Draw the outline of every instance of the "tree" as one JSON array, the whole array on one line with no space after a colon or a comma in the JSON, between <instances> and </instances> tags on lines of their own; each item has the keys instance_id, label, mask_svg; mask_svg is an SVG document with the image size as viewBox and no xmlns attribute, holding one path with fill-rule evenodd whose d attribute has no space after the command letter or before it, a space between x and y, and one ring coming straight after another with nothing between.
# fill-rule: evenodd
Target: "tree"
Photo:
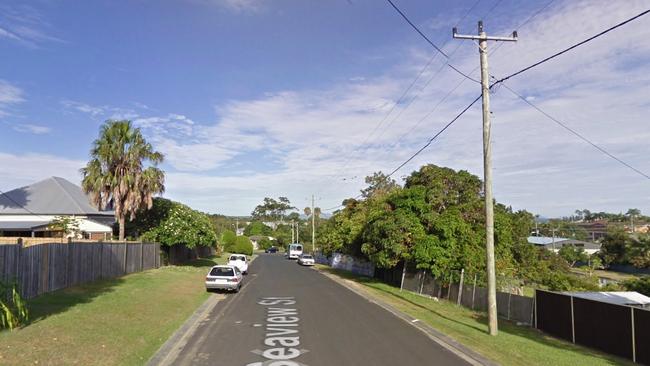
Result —
<instances>
[{"instance_id":1,"label":"tree","mask_svg":"<svg viewBox=\"0 0 650 366\"><path fill-rule=\"evenodd\" d=\"M383 172L379 171L380 172L374 172L373 175L365 177L365 182L369 186L361 191L362 196L366 199L372 197L385 195L389 193L395 189L400 187L395 180L387 176Z\"/></svg>"},{"instance_id":2,"label":"tree","mask_svg":"<svg viewBox=\"0 0 650 366\"><path fill-rule=\"evenodd\" d=\"M623 284L629 291L636 291L650 297L650 276L646 276L638 279L624 281Z\"/></svg>"},{"instance_id":3,"label":"tree","mask_svg":"<svg viewBox=\"0 0 650 366\"><path fill-rule=\"evenodd\" d=\"M254 221L249 224L249 226L248 224L244 230L244 235L248 236L259 235L269 236L272 234L273 230L272 228L264 224L260 221Z\"/></svg>"},{"instance_id":4,"label":"tree","mask_svg":"<svg viewBox=\"0 0 650 366\"><path fill-rule=\"evenodd\" d=\"M81 238L81 231L79 227L80 223L79 219L69 216L55 216L53 220L48 224L48 230L56 231L60 231L63 233L63 237L72 238Z\"/></svg>"},{"instance_id":5,"label":"tree","mask_svg":"<svg viewBox=\"0 0 650 366\"><path fill-rule=\"evenodd\" d=\"M149 209L153 206L153 196L164 192L164 172L156 167L163 159L163 155L153 149L152 145L145 140L139 128L134 128L130 121L113 121L109 120L101 127L99 138L94 141L91 151L91 159L85 168L81 169L83 175L82 188L90 196L93 203L100 209L113 208L115 212L115 217L119 224L119 240L124 240L126 216L133 221L137 212L143 208ZM149 162L150 166L145 166L145 162Z\"/></svg>"},{"instance_id":6,"label":"tree","mask_svg":"<svg viewBox=\"0 0 650 366\"><path fill-rule=\"evenodd\" d=\"M258 242L259 249L265 250L273 246L273 241L272 241L266 237L262 237Z\"/></svg>"},{"instance_id":7,"label":"tree","mask_svg":"<svg viewBox=\"0 0 650 366\"><path fill-rule=\"evenodd\" d=\"M631 222L632 232L635 232L635 224L634 220L636 216L637 217L641 215L641 211L638 209L634 208L630 208L625 215L629 217Z\"/></svg>"},{"instance_id":8,"label":"tree","mask_svg":"<svg viewBox=\"0 0 650 366\"><path fill-rule=\"evenodd\" d=\"M265 197L263 203L256 206L252 213L253 218L257 220L264 221L272 221L274 222L281 221L285 218L286 211L296 209L295 207L291 206L290 201L285 197L279 197L278 200L272 199L274 198Z\"/></svg>"},{"instance_id":9,"label":"tree","mask_svg":"<svg viewBox=\"0 0 650 366\"><path fill-rule=\"evenodd\" d=\"M168 210L160 213L158 209L153 211L160 214L158 222L150 221L151 227L140 237L144 241L151 241L160 243L167 246L172 246L177 244L184 245L189 248L193 248L197 246L217 246L217 237L213 226L208 216L200 212L193 210L187 206L180 203L167 200L158 197L154 202L154 207L158 201L162 210ZM165 201L171 202L171 204L166 203Z\"/></svg>"},{"instance_id":10,"label":"tree","mask_svg":"<svg viewBox=\"0 0 650 366\"><path fill-rule=\"evenodd\" d=\"M627 262L627 257L626 252L631 240L629 235L623 229L618 229L610 231L606 234L602 241L601 249L599 255L607 266L618 263L623 264Z\"/></svg>"},{"instance_id":11,"label":"tree","mask_svg":"<svg viewBox=\"0 0 650 366\"><path fill-rule=\"evenodd\" d=\"M233 247L234 247L236 243L237 237L236 233L230 230L225 230L221 235L221 242L224 248L224 251L231 251Z\"/></svg>"},{"instance_id":12,"label":"tree","mask_svg":"<svg viewBox=\"0 0 650 366\"><path fill-rule=\"evenodd\" d=\"M236 239L235 244L232 248L232 253L251 255L253 254L253 245L249 238L245 236L238 236Z\"/></svg>"},{"instance_id":13,"label":"tree","mask_svg":"<svg viewBox=\"0 0 650 366\"><path fill-rule=\"evenodd\" d=\"M573 246L567 245L559 249L558 254L567 261L571 267L574 267L577 262L585 262L588 260L588 256L582 248L577 248Z\"/></svg>"}]
</instances>

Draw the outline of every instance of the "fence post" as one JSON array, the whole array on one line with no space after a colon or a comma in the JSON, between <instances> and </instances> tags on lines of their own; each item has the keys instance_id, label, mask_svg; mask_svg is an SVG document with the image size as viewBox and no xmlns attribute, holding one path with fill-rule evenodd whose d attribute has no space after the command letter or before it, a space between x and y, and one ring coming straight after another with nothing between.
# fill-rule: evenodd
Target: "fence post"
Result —
<instances>
[{"instance_id":1,"label":"fence post","mask_svg":"<svg viewBox=\"0 0 650 366\"><path fill-rule=\"evenodd\" d=\"M473 283L472 300L472 310L474 310L475 306L475 294L477 279L477 274L475 274Z\"/></svg>"},{"instance_id":2,"label":"fence post","mask_svg":"<svg viewBox=\"0 0 650 366\"><path fill-rule=\"evenodd\" d=\"M140 272L144 271L143 270L144 263L143 257L144 255L143 250L143 246L144 244L141 240L140 245L140 260L141 258L140 265Z\"/></svg>"},{"instance_id":3,"label":"fence post","mask_svg":"<svg viewBox=\"0 0 650 366\"><path fill-rule=\"evenodd\" d=\"M459 286L458 291L457 302L457 306L460 306L462 297L462 293L464 278L464 267L461 271Z\"/></svg>"},{"instance_id":4,"label":"fence post","mask_svg":"<svg viewBox=\"0 0 650 366\"><path fill-rule=\"evenodd\" d=\"M23 285L23 277L20 273L21 265L20 265L22 258L22 254L23 242L22 238L17 239L17 244L15 256L15 267L14 278L18 284L20 294L24 296L24 291L22 291Z\"/></svg>"},{"instance_id":5,"label":"fence post","mask_svg":"<svg viewBox=\"0 0 650 366\"><path fill-rule=\"evenodd\" d=\"M572 335L572 341L575 345L575 333L574 314L574 305L573 296L570 297L571 303L571 317Z\"/></svg>"},{"instance_id":6,"label":"fence post","mask_svg":"<svg viewBox=\"0 0 650 366\"><path fill-rule=\"evenodd\" d=\"M508 302L507 315L507 319L510 320L511 316L511 295L512 295L509 291L508 296Z\"/></svg>"},{"instance_id":7,"label":"fence post","mask_svg":"<svg viewBox=\"0 0 650 366\"><path fill-rule=\"evenodd\" d=\"M127 263L128 247L128 243L126 242L123 243L125 249L124 251L123 262L124 274L127 274Z\"/></svg>"},{"instance_id":8,"label":"fence post","mask_svg":"<svg viewBox=\"0 0 650 366\"><path fill-rule=\"evenodd\" d=\"M630 307L631 312L631 316L632 344L632 359L636 364L636 353L635 334L635 326L634 311L634 307Z\"/></svg>"},{"instance_id":9,"label":"fence post","mask_svg":"<svg viewBox=\"0 0 650 366\"><path fill-rule=\"evenodd\" d=\"M421 277L421 282L420 286L419 293L422 294L423 288L424 283L426 275L426 270L423 270L422 279Z\"/></svg>"},{"instance_id":10,"label":"fence post","mask_svg":"<svg viewBox=\"0 0 650 366\"><path fill-rule=\"evenodd\" d=\"M451 287L452 281L452 273L450 273L449 276L448 287L447 300L450 300Z\"/></svg>"},{"instance_id":11,"label":"fence post","mask_svg":"<svg viewBox=\"0 0 650 366\"><path fill-rule=\"evenodd\" d=\"M403 289L403 285L405 277L406 267L406 262L404 261L402 273L400 287L400 291L404 290Z\"/></svg>"},{"instance_id":12,"label":"fence post","mask_svg":"<svg viewBox=\"0 0 650 366\"><path fill-rule=\"evenodd\" d=\"M533 304L534 318L534 323L533 327L537 329L537 293L537 289L535 289L534 296Z\"/></svg>"}]
</instances>

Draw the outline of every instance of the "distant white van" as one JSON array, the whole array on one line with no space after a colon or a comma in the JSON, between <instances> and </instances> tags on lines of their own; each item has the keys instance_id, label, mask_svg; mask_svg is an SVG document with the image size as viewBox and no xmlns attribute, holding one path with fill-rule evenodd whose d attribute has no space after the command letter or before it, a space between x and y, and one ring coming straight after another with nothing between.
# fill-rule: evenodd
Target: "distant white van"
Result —
<instances>
[{"instance_id":1,"label":"distant white van","mask_svg":"<svg viewBox=\"0 0 650 366\"><path fill-rule=\"evenodd\" d=\"M290 244L288 250L288 258L291 259L298 259L303 253L303 245L298 243L293 243L295 244Z\"/></svg>"}]
</instances>

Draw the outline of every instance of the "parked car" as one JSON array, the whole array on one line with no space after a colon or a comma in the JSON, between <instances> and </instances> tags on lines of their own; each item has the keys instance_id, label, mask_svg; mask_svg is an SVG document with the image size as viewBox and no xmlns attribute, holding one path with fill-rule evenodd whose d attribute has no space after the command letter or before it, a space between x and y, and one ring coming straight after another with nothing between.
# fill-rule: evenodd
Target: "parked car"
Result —
<instances>
[{"instance_id":1,"label":"parked car","mask_svg":"<svg viewBox=\"0 0 650 366\"><path fill-rule=\"evenodd\" d=\"M302 254L298 259L297 263L301 265L308 266L312 266L315 264L315 260L313 256L308 254Z\"/></svg>"},{"instance_id":2,"label":"parked car","mask_svg":"<svg viewBox=\"0 0 650 366\"><path fill-rule=\"evenodd\" d=\"M219 265L211 268L206 277L205 281L206 289L207 291L216 290L227 290L237 292L241 289L243 278L242 272L238 267L230 265Z\"/></svg>"},{"instance_id":3,"label":"parked car","mask_svg":"<svg viewBox=\"0 0 650 366\"><path fill-rule=\"evenodd\" d=\"M245 254L232 254L229 258L227 265L236 266L244 275L248 273L248 260Z\"/></svg>"},{"instance_id":4,"label":"parked car","mask_svg":"<svg viewBox=\"0 0 650 366\"><path fill-rule=\"evenodd\" d=\"M272 253L272 254L277 252L278 251L276 247L272 246L272 247L266 249L265 252L268 253Z\"/></svg>"}]
</instances>

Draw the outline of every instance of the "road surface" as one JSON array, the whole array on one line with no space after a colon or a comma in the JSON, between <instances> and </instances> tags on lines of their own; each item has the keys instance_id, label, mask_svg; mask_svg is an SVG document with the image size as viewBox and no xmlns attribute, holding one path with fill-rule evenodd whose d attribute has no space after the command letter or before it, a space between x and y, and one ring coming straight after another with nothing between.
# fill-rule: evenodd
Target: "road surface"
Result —
<instances>
[{"instance_id":1,"label":"road surface","mask_svg":"<svg viewBox=\"0 0 650 366\"><path fill-rule=\"evenodd\" d=\"M226 299L218 303L208 316L187 339L187 344L170 363L177 365L249 365L253 366L344 365L468 365L465 361L430 339L420 331L387 311L312 269L300 266L294 261L285 259L282 254L263 254L253 262L245 279L245 285L239 294L228 294Z\"/></svg>"}]
</instances>

